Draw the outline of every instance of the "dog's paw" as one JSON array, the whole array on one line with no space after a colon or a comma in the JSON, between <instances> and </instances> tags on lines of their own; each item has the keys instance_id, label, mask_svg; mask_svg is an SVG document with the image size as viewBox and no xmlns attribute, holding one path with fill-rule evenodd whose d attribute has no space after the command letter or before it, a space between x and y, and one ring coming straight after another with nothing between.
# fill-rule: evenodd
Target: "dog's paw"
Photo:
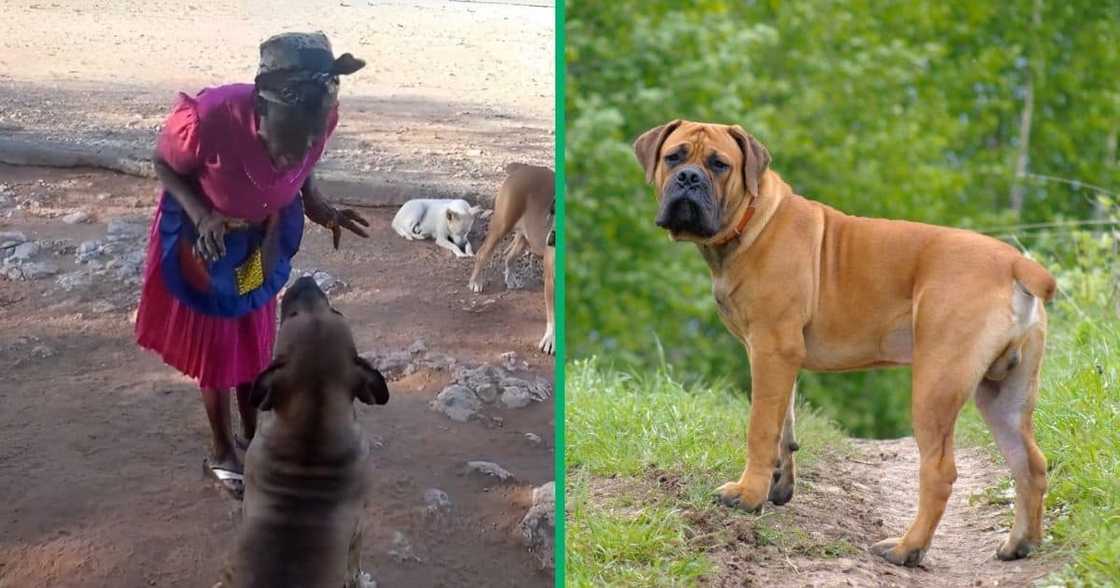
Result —
<instances>
[{"instance_id":1,"label":"dog's paw","mask_svg":"<svg viewBox=\"0 0 1120 588\"><path fill-rule=\"evenodd\" d=\"M764 501L764 496L752 497L747 489L742 485L736 482L728 482L717 489L715 493L715 499L722 505L740 509L754 513L761 512Z\"/></svg>"},{"instance_id":2,"label":"dog's paw","mask_svg":"<svg viewBox=\"0 0 1120 588\"><path fill-rule=\"evenodd\" d=\"M554 338L553 334L549 333L542 338L538 345L539 350L548 355L554 355L555 351L554 346Z\"/></svg>"},{"instance_id":3,"label":"dog's paw","mask_svg":"<svg viewBox=\"0 0 1120 588\"><path fill-rule=\"evenodd\" d=\"M1037 543L1029 541L1024 538L1017 541L1013 541L1009 539L1003 543L996 553L998 559L1005 561L1011 561L1021 559L1026 557L1037 548Z\"/></svg>"},{"instance_id":4,"label":"dog's paw","mask_svg":"<svg viewBox=\"0 0 1120 588\"><path fill-rule=\"evenodd\" d=\"M470 291L477 294L483 292L483 287L481 282L472 280L467 284Z\"/></svg>"},{"instance_id":5,"label":"dog's paw","mask_svg":"<svg viewBox=\"0 0 1120 588\"><path fill-rule=\"evenodd\" d=\"M896 537L883 540L875 544L870 547L870 552L883 558L893 564L908 567L917 567L921 562L926 552L926 549L908 548L902 544L902 538Z\"/></svg>"}]
</instances>

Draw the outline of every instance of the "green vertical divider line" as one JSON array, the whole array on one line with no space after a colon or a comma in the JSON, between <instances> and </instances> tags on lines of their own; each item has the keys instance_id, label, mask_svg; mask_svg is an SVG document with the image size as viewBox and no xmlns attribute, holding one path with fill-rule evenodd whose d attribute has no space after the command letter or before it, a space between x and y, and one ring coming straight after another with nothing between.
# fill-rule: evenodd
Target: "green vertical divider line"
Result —
<instances>
[{"instance_id":1,"label":"green vertical divider line","mask_svg":"<svg viewBox=\"0 0 1120 588\"><path fill-rule=\"evenodd\" d=\"M555 130L555 175L557 248L555 261L554 304L555 324L554 391L554 437L555 497L556 501L554 551L554 586L565 587L565 512L565 387L566 345L566 229L565 114L565 0L556 0L555 33L555 106L554 110Z\"/></svg>"}]
</instances>

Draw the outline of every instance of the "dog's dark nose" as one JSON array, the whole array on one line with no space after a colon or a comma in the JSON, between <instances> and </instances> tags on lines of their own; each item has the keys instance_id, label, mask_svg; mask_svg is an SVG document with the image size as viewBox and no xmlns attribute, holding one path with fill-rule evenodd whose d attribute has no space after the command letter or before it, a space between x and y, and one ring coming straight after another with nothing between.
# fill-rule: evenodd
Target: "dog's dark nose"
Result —
<instances>
[{"instance_id":1,"label":"dog's dark nose","mask_svg":"<svg viewBox=\"0 0 1120 588\"><path fill-rule=\"evenodd\" d=\"M326 298L326 294L321 289L315 280L312 276L303 276L295 281L292 285L287 288L281 301L282 314L286 314L288 309L293 305L305 300L312 300L318 298Z\"/></svg>"},{"instance_id":2,"label":"dog's dark nose","mask_svg":"<svg viewBox=\"0 0 1120 588\"><path fill-rule=\"evenodd\" d=\"M699 186L703 181L704 177L701 171L692 166L688 166L678 171L675 179L677 184L685 188L689 188Z\"/></svg>"},{"instance_id":3,"label":"dog's dark nose","mask_svg":"<svg viewBox=\"0 0 1120 588\"><path fill-rule=\"evenodd\" d=\"M323 293L315 280L312 276L303 276L298 279L288 288L288 292L295 296L299 296L307 291Z\"/></svg>"}]
</instances>

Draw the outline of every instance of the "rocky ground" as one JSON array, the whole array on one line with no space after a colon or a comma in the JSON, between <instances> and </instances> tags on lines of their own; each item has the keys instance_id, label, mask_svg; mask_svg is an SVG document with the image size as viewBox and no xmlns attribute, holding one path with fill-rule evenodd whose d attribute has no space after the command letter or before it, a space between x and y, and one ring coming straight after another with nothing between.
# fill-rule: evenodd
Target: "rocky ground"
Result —
<instances>
[{"instance_id":1,"label":"rocky ground","mask_svg":"<svg viewBox=\"0 0 1120 588\"><path fill-rule=\"evenodd\" d=\"M84 169L66 170L0 166L0 494L0 586L210 586L238 526L238 505L224 498L200 473L208 433L197 388L132 343L132 320L156 190L147 161L159 126L177 92L253 79L260 41L280 31L324 30L339 53L352 52L369 64L342 84L341 122L319 169L329 198L361 205L394 204L413 197L449 196L491 203L508 162L553 162L554 8L551 2L259 0L221 4L156 0L5 2L0 27L0 163L103 166L140 177ZM333 251L323 230L309 229L294 272L312 274L351 321L360 350L395 366L390 405L359 408L359 418L373 441L376 477L362 562L373 580L384 586L550 585L552 442L552 359L534 350L545 324L538 265L522 259L511 291L492 270L486 292L475 296L466 287L471 261L455 259L430 243L406 243L391 232L392 209L362 208L372 226L369 241L345 237L342 251ZM443 414L440 396L466 403L470 413ZM489 380L484 390L468 386L480 368Z\"/></svg>"},{"instance_id":2,"label":"rocky ground","mask_svg":"<svg viewBox=\"0 0 1120 588\"><path fill-rule=\"evenodd\" d=\"M0 415L0 586L209 585L226 555L237 526L239 505L224 497L199 473L208 431L195 386L134 345L131 333L155 188L151 181L103 172L0 166L0 369L4 374ZM393 209L368 209L372 235L368 241L345 237L342 251L332 251L326 232L311 228L296 262L297 274L312 274L351 322L359 348L388 376L393 397L386 407L359 407L360 420L373 442L376 485L370 502L363 566L380 585L551 585L553 424L552 359L534 349L545 323L539 265L523 261L514 274L527 289L508 290L494 265L485 292L476 296L465 287L472 261L457 259L433 244L400 240L390 228ZM485 226L471 237L478 246Z\"/></svg>"}]
</instances>

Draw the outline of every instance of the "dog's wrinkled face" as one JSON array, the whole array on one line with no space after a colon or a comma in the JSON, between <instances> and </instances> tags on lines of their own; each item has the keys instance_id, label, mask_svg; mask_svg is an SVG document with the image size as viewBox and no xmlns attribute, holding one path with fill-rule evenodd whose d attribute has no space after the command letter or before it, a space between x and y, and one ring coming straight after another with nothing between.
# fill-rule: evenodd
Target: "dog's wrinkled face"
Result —
<instances>
[{"instance_id":1,"label":"dog's wrinkled face","mask_svg":"<svg viewBox=\"0 0 1120 588\"><path fill-rule=\"evenodd\" d=\"M311 277L304 276L288 288L281 302L281 320L273 363L254 381L251 400L260 410L267 410L281 406L298 394L343 394L347 403L357 399L367 404L384 404L388 402L389 394L383 375L357 354L351 331L343 315L331 306L329 300Z\"/></svg>"},{"instance_id":2,"label":"dog's wrinkled face","mask_svg":"<svg viewBox=\"0 0 1120 588\"><path fill-rule=\"evenodd\" d=\"M658 226L668 230L673 239L705 242L734 220L729 218L745 197L758 196L759 185L771 159L765 147L739 127L676 120L645 132L634 143L635 155L646 171L646 180L658 188L659 208L655 221Z\"/></svg>"},{"instance_id":3,"label":"dog's wrinkled face","mask_svg":"<svg viewBox=\"0 0 1120 588\"><path fill-rule=\"evenodd\" d=\"M448 240L458 248L461 252L466 253L466 248L469 242L468 238L476 218L480 211L480 207L467 205L464 200L460 205L449 206L446 211L446 215L448 227Z\"/></svg>"}]
</instances>

